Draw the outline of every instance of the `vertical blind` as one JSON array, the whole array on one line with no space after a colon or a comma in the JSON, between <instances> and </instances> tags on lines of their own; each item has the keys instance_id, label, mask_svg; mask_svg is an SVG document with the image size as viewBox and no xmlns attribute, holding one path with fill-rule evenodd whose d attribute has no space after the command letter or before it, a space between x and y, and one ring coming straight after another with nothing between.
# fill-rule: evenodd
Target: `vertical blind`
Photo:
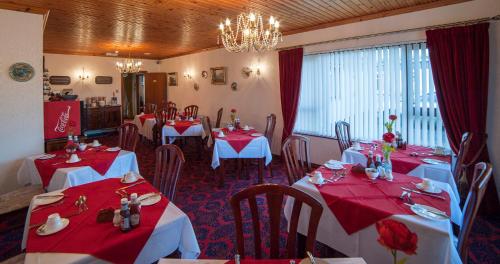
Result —
<instances>
[{"instance_id":1,"label":"vertical blind","mask_svg":"<svg viewBox=\"0 0 500 264\"><path fill-rule=\"evenodd\" d=\"M301 90L297 118L294 131L300 133L330 137L334 137L335 133L334 126L336 121L344 120L351 124L351 136L360 139L380 139L385 129L383 125L388 119L389 114L396 114L398 119L394 130L401 132L405 140L412 144L427 146L448 146L447 140L437 103L428 52L425 43L398 45L308 55L304 56L302 72Z\"/></svg>"}]
</instances>

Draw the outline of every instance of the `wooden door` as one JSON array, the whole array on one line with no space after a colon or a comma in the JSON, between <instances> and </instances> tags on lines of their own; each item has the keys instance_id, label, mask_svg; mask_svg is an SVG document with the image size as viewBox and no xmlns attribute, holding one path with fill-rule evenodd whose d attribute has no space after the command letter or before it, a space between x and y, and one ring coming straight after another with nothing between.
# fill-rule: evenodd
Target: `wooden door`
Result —
<instances>
[{"instance_id":1,"label":"wooden door","mask_svg":"<svg viewBox=\"0 0 500 264\"><path fill-rule=\"evenodd\" d=\"M145 104L153 103L157 105L158 109L166 105L167 99L167 77L166 73L144 73L145 83Z\"/></svg>"}]
</instances>

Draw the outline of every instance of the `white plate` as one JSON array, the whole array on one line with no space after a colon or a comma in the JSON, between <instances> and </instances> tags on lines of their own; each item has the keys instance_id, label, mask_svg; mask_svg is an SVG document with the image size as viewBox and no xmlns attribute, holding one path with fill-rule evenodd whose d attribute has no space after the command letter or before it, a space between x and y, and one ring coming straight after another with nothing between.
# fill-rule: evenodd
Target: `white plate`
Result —
<instances>
[{"instance_id":1,"label":"white plate","mask_svg":"<svg viewBox=\"0 0 500 264\"><path fill-rule=\"evenodd\" d=\"M62 230L68 226L69 224L69 219L65 218L61 218L62 224L63 224L60 228L52 230L46 230L42 231L45 225L46 224L44 224L38 228L37 227L36 233L41 236L46 236L54 234Z\"/></svg>"},{"instance_id":2,"label":"white plate","mask_svg":"<svg viewBox=\"0 0 500 264\"><path fill-rule=\"evenodd\" d=\"M415 184L417 188L418 189L424 192L435 194L438 194L442 192L442 191L443 190L438 187L433 185L431 188L424 188L422 184L423 183L418 183L420 184Z\"/></svg>"},{"instance_id":3,"label":"white plate","mask_svg":"<svg viewBox=\"0 0 500 264\"><path fill-rule=\"evenodd\" d=\"M111 152L121 151L120 150L122 149L119 147L110 147L112 148L107 148L106 151Z\"/></svg>"},{"instance_id":4,"label":"white plate","mask_svg":"<svg viewBox=\"0 0 500 264\"><path fill-rule=\"evenodd\" d=\"M37 159L41 160L45 160L50 159L56 157L56 154L45 154L43 155L42 155L36 158Z\"/></svg>"},{"instance_id":5,"label":"white plate","mask_svg":"<svg viewBox=\"0 0 500 264\"><path fill-rule=\"evenodd\" d=\"M373 141L371 140L360 140L359 142L363 144L373 144Z\"/></svg>"},{"instance_id":6,"label":"white plate","mask_svg":"<svg viewBox=\"0 0 500 264\"><path fill-rule=\"evenodd\" d=\"M94 147L99 147L103 145L99 143L97 144L90 143L86 145L89 145L87 146Z\"/></svg>"},{"instance_id":7,"label":"white plate","mask_svg":"<svg viewBox=\"0 0 500 264\"><path fill-rule=\"evenodd\" d=\"M414 213L422 217L432 220L439 220L437 221L449 220L449 218L443 216L432 212L439 212L443 214L445 214L445 213L433 207L419 204L415 204L410 207L410 208Z\"/></svg>"},{"instance_id":8,"label":"white plate","mask_svg":"<svg viewBox=\"0 0 500 264\"><path fill-rule=\"evenodd\" d=\"M352 147L350 148L356 151L360 151L364 150L364 147L353 147L355 146Z\"/></svg>"},{"instance_id":9,"label":"white plate","mask_svg":"<svg viewBox=\"0 0 500 264\"><path fill-rule=\"evenodd\" d=\"M252 133L251 136L254 137L259 137L264 135L261 133Z\"/></svg>"},{"instance_id":10,"label":"white plate","mask_svg":"<svg viewBox=\"0 0 500 264\"><path fill-rule=\"evenodd\" d=\"M125 180L125 176L123 176L120 180L121 183L123 183L127 184L136 182L140 179L141 179L140 175L136 175L136 176L135 180L131 180L129 179Z\"/></svg>"},{"instance_id":11,"label":"white plate","mask_svg":"<svg viewBox=\"0 0 500 264\"><path fill-rule=\"evenodd\" d=\"M141 206L146 206L153 205L157 203L161 200L161 194L159 193L147 193L138 197L139 202L140 200Z\"/></svg>"},{"instance_id":12,"label":"white plate","mask_svg":"<svg viewBox=\"0 0 500 264\"><path fill-rule=\"evenodd\" d=\"M449 164L448 162L441 161L441 160L426 158L425 158L421 160L423 161L423 162L434 165Z\"/></svg>"},{"instance_id":13,"label":"white plate","mask_svg":"<svg viewBox=\"0 0 500 264\"><path fill-rule=\"evenodd\" d=\"M335 170L339 170L344 168L342 164L340 163L325 163L324 166L329 169Z\"/></svg>"},{"instance_id":14,"label":"white plate","mask_svg":"<svg viewBox=\"0 0 500 264\"><path fill-rule=\"evenodd\" d=\"M70 164L77 163L81 161L83 159L80 158L76 161L74 161L66 160L65 163Z\"/></svg>"},{"instance_id":15,"label":"white plate","mask_svg":"<svg viewBox=\"0 0 500 264\"><path fill-rule=\"evenodd\" d=\"M62 193L53 193L49 194L45 194L36 196L34 202L36 206L45 205L51 204L59 201L63 199L64 198L64 194Z\"/></svg>"}]
</instances>

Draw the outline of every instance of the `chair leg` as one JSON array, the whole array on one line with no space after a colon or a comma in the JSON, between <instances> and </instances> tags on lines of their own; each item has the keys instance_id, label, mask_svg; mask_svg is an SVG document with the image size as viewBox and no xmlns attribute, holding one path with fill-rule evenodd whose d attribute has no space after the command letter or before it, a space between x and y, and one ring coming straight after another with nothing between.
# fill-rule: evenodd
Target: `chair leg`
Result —
<instances>
[{"instance_id":1,"label":"chair leg","mask_svg":"<svg viewBox=\"0 0 500 264\"><path fill-rule=\"evenodd\" d=\"M237 179L240 180L241 178L242 164L243 160L241 159L237 159Z\"/></svg>"},{"instance_id":2,"label":"chair leg","mask_svg":"<svg viewBox=\"0 0 500 264\"><path fill-rule=\"evenodd\" d=\"M224 185L225 169L225 161L224 159L220 159L220 168L219 175L220 173L219 178L219 187L221 187L221 189Z\"/></svg>"},{"instance_id":3,"label":"chair leg","mask_svg":"<svg viewBox=\"0 0 500 264\"><path fill-rule=\"evenodd\" d=\"M264 166L264 158L259 158L258 161L258 182L259 184L263 183Z\"/></svg>"},{"instance_id":4,"label":"chair leg","mask_svg":"<svg viewBox=\"0 0 500 264\"><path fill-rule=\"evenodd\" d=\"M270 163L267 167L267 168L269 172L269 177L272 178L273 178L273 172L271 164Z\"/></svg>"}]
</instances>

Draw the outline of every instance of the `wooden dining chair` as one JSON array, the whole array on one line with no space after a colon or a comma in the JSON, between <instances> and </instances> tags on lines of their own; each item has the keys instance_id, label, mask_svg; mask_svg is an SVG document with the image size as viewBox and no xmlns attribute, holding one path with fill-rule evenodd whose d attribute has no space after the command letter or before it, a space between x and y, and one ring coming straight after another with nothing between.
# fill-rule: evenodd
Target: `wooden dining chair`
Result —
<instances>
[{"instance_id":1,"label":"wooden dining chair","mask_svg":"<svg viewBox=\"0 0 500 264\"><path fill-rule=\"evenodd\" d=\"M276 124L276 115L271 113L266 119L266 126L264 136L266 137L270 148L272 147L273 137ZM271 164L269 164L268 169L271 177L273 177L272 168Z\"/></svg>"},{"instance_id":2,"label":"wooden dining chair","mask_svg":"<svg viewBox=\"0 0 500 264\"><path fill-rule=\"evenodd\" d=\"M290 186L305 176L305 174L311 172L312 169L310 159L310 139L306 137L298 135L292 135L287 138L283 144L282 151L284 158L285 165L286 165L289 183Z\"/></svg>"},{"instance_id":3,"label":"wooden dining chair","mask_svg":"<svg viewBox=\"0 0 500 264\"><path fill-rule=\"evenodd\" d=\"M176 108L176 103L172 102L173 101L168 101L166 107L167 109L172 107L175 108Z\"/></svg>"},{"instance_id":4,"label":"wooden dining chair","mask_svg":"<svg viewBox=\"0 0 500 264\"><path fill-rule=\"evenodd\" d=\"M183 166L185 162L184 155L182 151L177 145L168 144L157 147L155 151L156 157L155 170L153 182L153 186L156 188L171 201L175 200L174 199L177 186L177 182L180 177L182 173Z\"/></svg>"},{"instance_id":5,"label":"wooden dining chair","mask_svg":"<svg viewBox=\"0 0 500 264\"><path fill-rule=\"evenodd\" d=\"M461 142L459 146L459 150L456 157L456 161L454 166L452 170L452 173L456 184L458 185L460 180L464 174L466 167L466 159L469 153L469 149L472 141L473 133L467 132L465 132L462 136Z\"/></svg>"},{"instance_id":6,"label":"wooden dining chair","mask_svg":"<svg viewBox=\"0 0 500 264\"><path fill-rule=\"evenodd\" d=\"M314 244L316 238L317 228L323 209L320 202L306 193L292 187L274 184L262 184L249 187L239 192L232 196L230 200L235 220L237 247L237 253L241 258L245 258L245 248L241 202L247 200L249 205L253 224L253 237L255 253L254 257L257 259L262 259L261 236L261 217L259 213L265 210L258 208L257 197L261 195L266 198L270 230L270 259L279 259L279 252L280 222L283 202L285 195L294 198L293 207L289 223L290 223L286 242L287 258L292 259L302 255L307 251L313 252ZM306 243L302 253L297 250L297 231L300 213L303 204L306 204L310 209Z\"/></svg>"},{"instance_id":7,"label":"wooden dining chair","mask_svg":"<svg viewBox=\"0 0 500 264\"><path fill-rule=\"evenodd\" d=\"M216 128L220 128L221 124L221 121L223 113L223 108L220 108L217 113L217 117L215 126Z\"/></svg>"},{"instance_id":8,"label":"wooden dining chair","mask_svg":"<svg viewBox=\"0 0 500 264\"><path fill-rule=\"evenodd\" d=\"M197 116L198 110L198 106L196 105L189 105L184 108L185 115L188 119L189 117L196 118Z\"/></svg>"},{"instance_id":9,"label":"wooden dining chair","mask_svg":"<svg viewBox=\"0 0 500 264\"><path fill-rule=\"evenodd\" d=\"M467 263L468 259L468 254L469 236L482 200L484 196L486 189L488 183L492 175L492 165L484 162L480 162L475 165L474 170L473 182L472 183L462 211L464 212L463 219L459 235L458 240L457 248L463 263Z\"/></svg>"},{"instance_id":10,"label":"wooden dining chair","mask_svg":"<svg viewBox=\"0 0 500 264\"><path fill-rule=\"evenodd\" d=\"M156 113L157 109L157 105L152 103L149 103L145 105L144 112L146 114L152 114Z\"/></svg>"},{"instance_id":11,"label":"wooden dining chair","mask_svg":"<svg viewBox=\"0 0 500 264\"><path fill-rule=\"evenodd\" d=\"M166 112L166 116L167 120L174 120L176 118L177 112L177 108L175 107L168 107L165 112Z\"/></svg>"},{"instance_id":12,"label":"wooden dining chair","mask_svg":"<svg viewBox=\"0 0 500 264\"><path fill-rule=\"evenodd\" d=\"M119 136L119 143L118 145L121 149L133 152L135 152L135 150L139 136L138 132L138 128L135 124L131 123L124 123L118 128Z\"/></svg>"},{"instance_id":13,"label":"wooden dining chair","mask_svg":"<svg viewBox=\"0 0 500 264\"><path fill-rule=\"evenodd\" d=\"M156 122L152 129L153 129L153 142L155 146L161 145L161 141L162 129L163 127L169 119L167 113L167 111L163 110L157 110L155 114L155 120Z\"/></svg>"},{"instance_id":14,"label":"wooden dining chair","mask_svg":"<svg viewBox=\"0 0 500 264\"><path fill-rule=\"evenodd\" d=\"M341 155L347 149L351 147L352 143L350 133L350 124L344 121L337 121L335 124L335 131L341 153Z\"/></svg>"}]
</instances>

